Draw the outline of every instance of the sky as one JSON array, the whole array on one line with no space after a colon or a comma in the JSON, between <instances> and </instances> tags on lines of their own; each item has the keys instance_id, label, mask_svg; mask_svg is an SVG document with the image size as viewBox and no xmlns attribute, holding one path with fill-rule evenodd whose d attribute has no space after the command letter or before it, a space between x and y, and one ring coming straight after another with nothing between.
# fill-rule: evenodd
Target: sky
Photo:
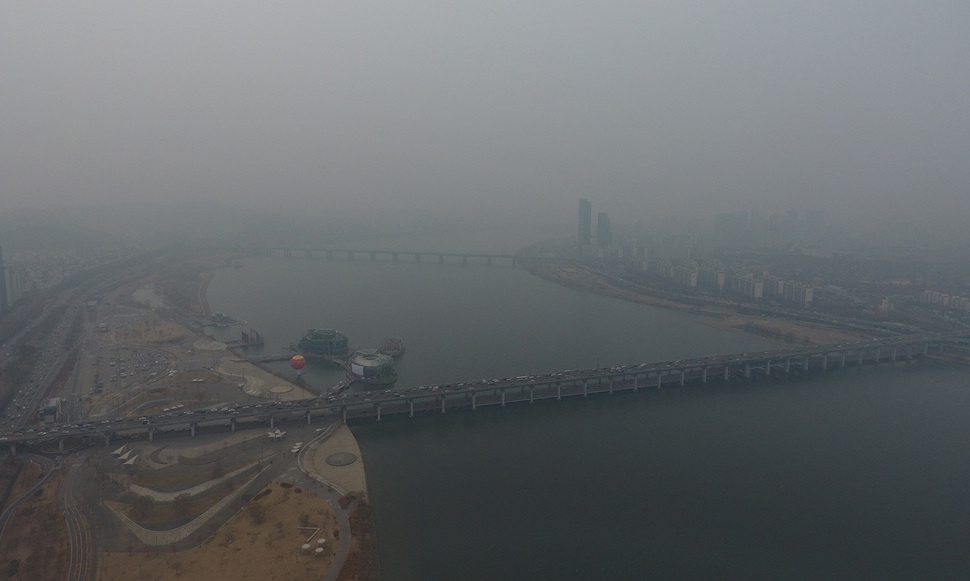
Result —
<instances>
[{"instance_id":1,"label":"sky","mask_svg":"<svg viewBox=\"0 0 970 581\"><path fill-rule=\"evenodd\" d=\"M601 1L548 0L313 2L47 2L30 0L0 3L0 208L61 208L82 204L214 202L311 214L369 213L452 217L574 216L581 196L619 222L673 213L703 216L738 210L774 213L817 210L848 220L959 224L970 211L970 3L963 1Z\"/></svg>"}]
</instances>

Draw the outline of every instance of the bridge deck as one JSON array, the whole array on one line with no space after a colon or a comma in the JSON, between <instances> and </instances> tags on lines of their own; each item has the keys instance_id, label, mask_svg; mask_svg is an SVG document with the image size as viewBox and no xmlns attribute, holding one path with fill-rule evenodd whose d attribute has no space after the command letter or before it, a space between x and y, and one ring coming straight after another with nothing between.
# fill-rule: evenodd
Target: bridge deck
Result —
<instances>
[{"instance_id":1,"label":"bridge deck","mask_svg":"<svg viewBox=\"0 0 970 581\"><path fill-rule=\"evenodd\" d=\"M639 364L577 371L570 371L411 388L391 388L381 392L337 393L351 383L349 378L319 398L291 402L243 405L230 410L207 410L163 414L137 419L57 427L52 434L15 434L7 439L12 446L44 440L62 440L67 437L98 437L108 442L117 435L154 437L161 434L188 430L194 435L197 430L263 428L280 422L372 418L378 420L389 414L416 414L433 411L443 413L454 409L504 405L576 397L745 379L821 372L844 367L886 364L954 353L965 355L968 343L966 337L938 337L904 336L860 342Z\"/></svg>"}]
</instances>

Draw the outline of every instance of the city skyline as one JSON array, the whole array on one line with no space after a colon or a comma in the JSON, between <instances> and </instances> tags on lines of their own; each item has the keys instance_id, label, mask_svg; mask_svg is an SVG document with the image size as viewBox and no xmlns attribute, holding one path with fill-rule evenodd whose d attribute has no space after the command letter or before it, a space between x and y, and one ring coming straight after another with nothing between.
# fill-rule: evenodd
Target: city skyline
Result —
<instances>
[{"instance_id":1,"label":"city skyline","mask_svg":"<svg viewBox=\"0 0 970 581\"><path fill-rule=\"evenodd\" d=\"M0 67L3 71L0 156L5 212L26 207L53 209L88 203L107 205L138 202L188 207L200 202L313 215L371 216L389 222L397 215L427 215L443 221L479 216L537 221L554 211L559 222L571 217L575 199L596 191L597 205L628 222L675 214L708 217L736 209L823 211L837 222L874 233L902 220L928 231L966 238L961 217L969 213L966 120L969 116L970 5L953 3L930 6L890 0L875 14L865 5L797 5L782 11L766 0L728 9L720 4L531 3L527 7L417 6L270 6L177 2L169 8L136 4L64 6L54 12L35 2L8 6L0 23Z\"/></svg>"}]
</instances>

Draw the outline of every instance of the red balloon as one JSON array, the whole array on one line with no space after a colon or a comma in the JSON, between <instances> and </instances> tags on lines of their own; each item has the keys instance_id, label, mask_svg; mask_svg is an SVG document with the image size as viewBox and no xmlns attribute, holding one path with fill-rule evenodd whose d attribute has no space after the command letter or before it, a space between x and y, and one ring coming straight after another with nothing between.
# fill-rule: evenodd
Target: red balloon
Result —
<instances>
[{"instance_id":1,"label":"red balloon","mask_svg":"<svg viewBox=\"0 0 970 581\"><path fill-rule=\"evenodd\" d=\"M290 361L290 365L293 369L298 370L304 368L306 364L306 360L304 356L299 354L292 357Z\"/></svg>"}]
</instances>

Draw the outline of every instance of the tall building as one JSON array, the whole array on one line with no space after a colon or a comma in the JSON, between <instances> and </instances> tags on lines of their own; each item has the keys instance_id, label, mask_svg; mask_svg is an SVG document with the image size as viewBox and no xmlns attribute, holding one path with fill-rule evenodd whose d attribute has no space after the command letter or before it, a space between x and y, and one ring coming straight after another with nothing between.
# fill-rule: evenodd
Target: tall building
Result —
<instances>
[{"instance_id":1,"label":"tall building","mask_svg":"<svg viewBox=\"0 0 970 581\"><path fill-rule=\"evenodd\" d=\"M610 221L607 214L601 211L598 215L596 237L597 235L597 245L601 247L608 247L612 245L612 235Z\"/></svg>"},{"instance_id":2,"label":"tall building","mask_svg":"<svg viewBox=\"0 0 970 581\"><path fill-rule=\"evenodd\" d=\"M8 306L6 271L3 261L2 252L2 247L0 247L0 314L3 314L7 310Z\"/></svg>"},{"instance_id":3,"label":"tall building","mask_svg":"<svg viewBox=\"0 0 970 581\"><path fill-rule=\"evenodd\" d=\"M591 204L588 199L582 198L579 202L578 240L579 246L589 245L591 242L592 229L591 220L592 215L591 210Z\"/></svg>"}]
</instances>

